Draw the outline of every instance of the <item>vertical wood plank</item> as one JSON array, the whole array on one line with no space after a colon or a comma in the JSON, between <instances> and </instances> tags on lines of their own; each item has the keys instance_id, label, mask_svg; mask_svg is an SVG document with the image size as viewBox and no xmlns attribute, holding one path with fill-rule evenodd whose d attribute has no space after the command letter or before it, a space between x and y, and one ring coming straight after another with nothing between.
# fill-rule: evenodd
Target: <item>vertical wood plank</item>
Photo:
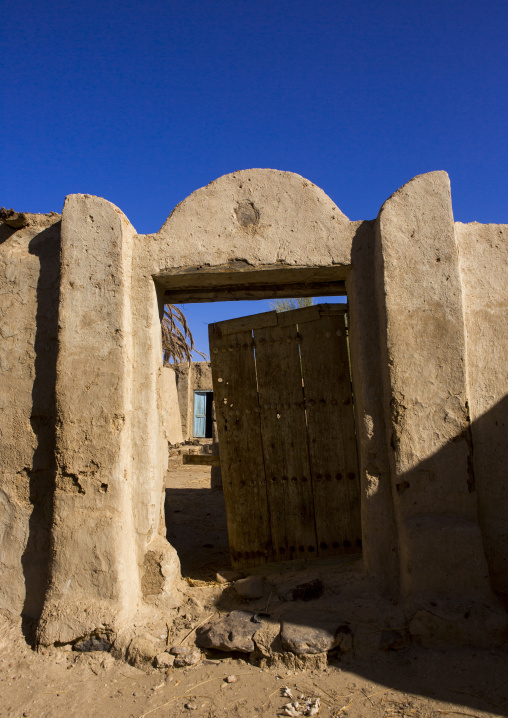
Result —
<instances>
[{"instance_id":1,"label":"vertical wood plank","mask_svg":"<svg viewBox=\"0 0 508 718\"><path fill-rule=\"evenodd\" d=\"M322 314L319 321L299 324L298 328L302 339L300 347L303 371L310 461L313 483L315 516L319 557L361 552L360 486L353 405L346 331L344 314Z\"/></svg>"},{"instance_id":2,"label":"vertical wood plank","mask_svg":"<svg viewBox=\"0 0 508 718\"><path fill-rule=\"evenodd\" d=\"M296 325L267 327L254 330L259 399L261 414L261 428L267 483L267 489L274 554L277 561L306 558L315 558L317 554L312 487L308 455L304 401Z\"/></svg>"},{"instance_id":3,"label":"vertical wood plank","mask_svg":"<svg viewBox=\"0 0 508 718\"><path fill-rule=\"evenodd\" d=\"M220 451L223 488L227 512L228 532L232 565L237 568L246 568L263 564L274 560L271 536L260 424L260 417L252 335L252 331L244 331L223 336L219 324L209 326L209 332L213 386Z\"/></svg>"}]
</instances>

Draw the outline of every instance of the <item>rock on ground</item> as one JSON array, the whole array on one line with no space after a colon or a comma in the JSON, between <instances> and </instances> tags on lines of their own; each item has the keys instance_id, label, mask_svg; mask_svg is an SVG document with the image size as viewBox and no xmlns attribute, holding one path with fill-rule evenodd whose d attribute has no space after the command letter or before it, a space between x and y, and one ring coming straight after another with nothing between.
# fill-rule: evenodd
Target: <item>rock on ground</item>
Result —
<instances>
[{"instance_id":1,"label":"rock on ground","mask_svg":"<svg viewBox=\"0 0 508 718\"><path fill-rule=\"evenodd\" d=\"M344 636L350 634L350 629L343 621L328 613L307 612L284 620L282 624L281 636L283 648L297 654L316 654L326 652L340 645ZM349 648L346 643L345 647Z\"/></svg>"},{"instance_id":2,"label":"rock on ground","mask_svg":"<svg viewBox=\"0 0 508 718\"><path fill-rule=\"evenodd\" d=\"M201 659L202 655L200 650L193 646L173 646L170 650L170 652L174 658L174 666L178 668L179 667L191 666L197 664Z\"/></svg>"},{"instance_id":3,"label":"rock on ground","mask_svg":"<svg viewBox=\"0 0 508 718\"><path fill-rule=\"evenodd\" d=\"M262 597L264 593L265 584L262 576L249 576L234 582L233 587L240 597L247 599L253 599Z\"/></svg>"},{"instance_id":4,"label":"rock on ground","mask_svg":"<svg viewBox=\"0 0 508 718\"><path fill-rule=\"evenodd\" d=\"M224 651L238 651L246 653L251 653L255 647L253 639L253 635L259 628L259 621L254 620L254 614L250 612L237 610L232 612L216 623L212 624L207 624L198 631L196 641L198 645L204 648L212 648Z\"/></svg>"},{"instance_id":5,"label":"rock on ground","mask_svg":"<svg viewBox=\"0 0 508 718\"><path fill-rule=\"evenodd\" d=\"M166 652L164 652L157 655L154 660L154 664L156 668L161 669L167 669L172 667L175 662L175 656L172 655Z\"/></svg>"},{"instance_id":6,"label":"rock on ground","mask_svg":"<svg viewBox=\"0 0 508 718\"><path fill-rule=\"evenodd\" d=\"M155 639L151 636L147 634L143 634L132 639L127 650L127 661L132 665L139 668L145 668L148 664L152 664L155 657L160 652Z\"/></svg>"}]
</instances>

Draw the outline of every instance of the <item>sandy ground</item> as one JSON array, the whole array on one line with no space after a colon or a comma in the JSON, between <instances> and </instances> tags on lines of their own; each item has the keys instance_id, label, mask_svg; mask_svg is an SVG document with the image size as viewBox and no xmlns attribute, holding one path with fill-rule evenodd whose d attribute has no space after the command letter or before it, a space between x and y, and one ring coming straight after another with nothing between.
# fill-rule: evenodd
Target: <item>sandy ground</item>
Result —
<instances>
[{"instance_id":1,"label":"sandy ground","mask_svg":"<svg viewBox=\"0 0 508 718\"><path fill-rule=\"evenodd\" d=\"M169 675L154 672L149 674L113 659L109 654L78 654L57 649L39 655L24 646L17 629L3 625L0 646L0 715L11 718L91 718L95 716L99 718L164 718L185 715L207 718L238 716L242 718L284 715L281 709L288 700L281 695L285 685L297 696L302 693L312 697L320 696L322 704L320 715L324 718L346 716L350 718L472 716L508 716L508 655L500 651L427 651L411 649L379 656L375 661L338 664L319 672L305 671L294 674L279 670L262 670L240 660L228 658L217 662L205 660L191 669L172 669ZM234 674L238 681L229 684L223 679Z\"/></svg>"},{"instance_id":2,"label":"sandy ground","mask_svg":"<svg viewBox=\"0 0 508 718\"><path fill-rule=\"evenodd\" d=\"M17 718L146 718L168 718L184 715L200 718L273 716L284 715L283 706L290 700L281 694L287 686L296 698L301 694L321 700L320 716L324 718L402 718L454 716L508 716L508 650L477 651L468 649L442 651L408 648L398 651L378 652L368 659L345 658L324 670L292 672L282 668L262 670L239 658L209 656L192 668L147 673L114 659L107 653L80 654L67 649L52 649L37 653L27 646L19 627L0 617L0 717ZM181 557L184 575L203 580L212 578L215 571L228 565L225 514L222 495L209 491L209 469L182 467L168 474L168 529ZM187 601L180 610L184 619L183 636L202 620L203 608L197 598L200 589L189 589ZM227 684L225 677L235 675L236 681Z\"/></svg>"}]
</instances>

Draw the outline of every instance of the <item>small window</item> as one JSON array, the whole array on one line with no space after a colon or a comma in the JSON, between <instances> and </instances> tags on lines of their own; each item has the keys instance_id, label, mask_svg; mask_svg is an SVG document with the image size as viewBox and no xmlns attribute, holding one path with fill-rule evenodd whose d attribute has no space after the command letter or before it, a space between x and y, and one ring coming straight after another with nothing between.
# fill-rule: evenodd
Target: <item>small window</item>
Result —
<instances>
[{"instance_id":1,"label":"small window","mask_svg":"<svg viewBox=\"0 0 508 718\"><path fill-rule=\"evenodd\" d=\"M212 438L212 415L213 391L195 391L194 396L193 436L196 438Z\"/></svg>"}]
</instances>

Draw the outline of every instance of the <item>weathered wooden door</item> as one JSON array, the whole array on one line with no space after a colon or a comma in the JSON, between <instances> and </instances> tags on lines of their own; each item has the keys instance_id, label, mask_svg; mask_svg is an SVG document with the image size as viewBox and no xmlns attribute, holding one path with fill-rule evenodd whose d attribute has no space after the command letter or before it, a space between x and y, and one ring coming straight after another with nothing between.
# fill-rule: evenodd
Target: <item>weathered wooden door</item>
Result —
<instances>
[{"instance_id":1,"label":"weathered wooden door","mask_svg":"<svg viewBox=\"0 0 508 718\"><path fill-rule=\"evenodd\" d=\"M207 393L203 391L195 391L194 396L193 430L193 437L206 437L206 415Z\"/></svg>"},{"instance_id":2,"label":"weathered wooden door","mask_svg":"<svg viewBox=\"0 0 508 718\"><path fill-rule=\"evenodd\" d=\"M213 324L209 327L212 373L224 492L232 563L235 567L245 568L272 562L355 553L361 550L360 493L346 322L346 307L342 305L318 305L281 313L269 312Z\"/></svg>"}]
</instances>

